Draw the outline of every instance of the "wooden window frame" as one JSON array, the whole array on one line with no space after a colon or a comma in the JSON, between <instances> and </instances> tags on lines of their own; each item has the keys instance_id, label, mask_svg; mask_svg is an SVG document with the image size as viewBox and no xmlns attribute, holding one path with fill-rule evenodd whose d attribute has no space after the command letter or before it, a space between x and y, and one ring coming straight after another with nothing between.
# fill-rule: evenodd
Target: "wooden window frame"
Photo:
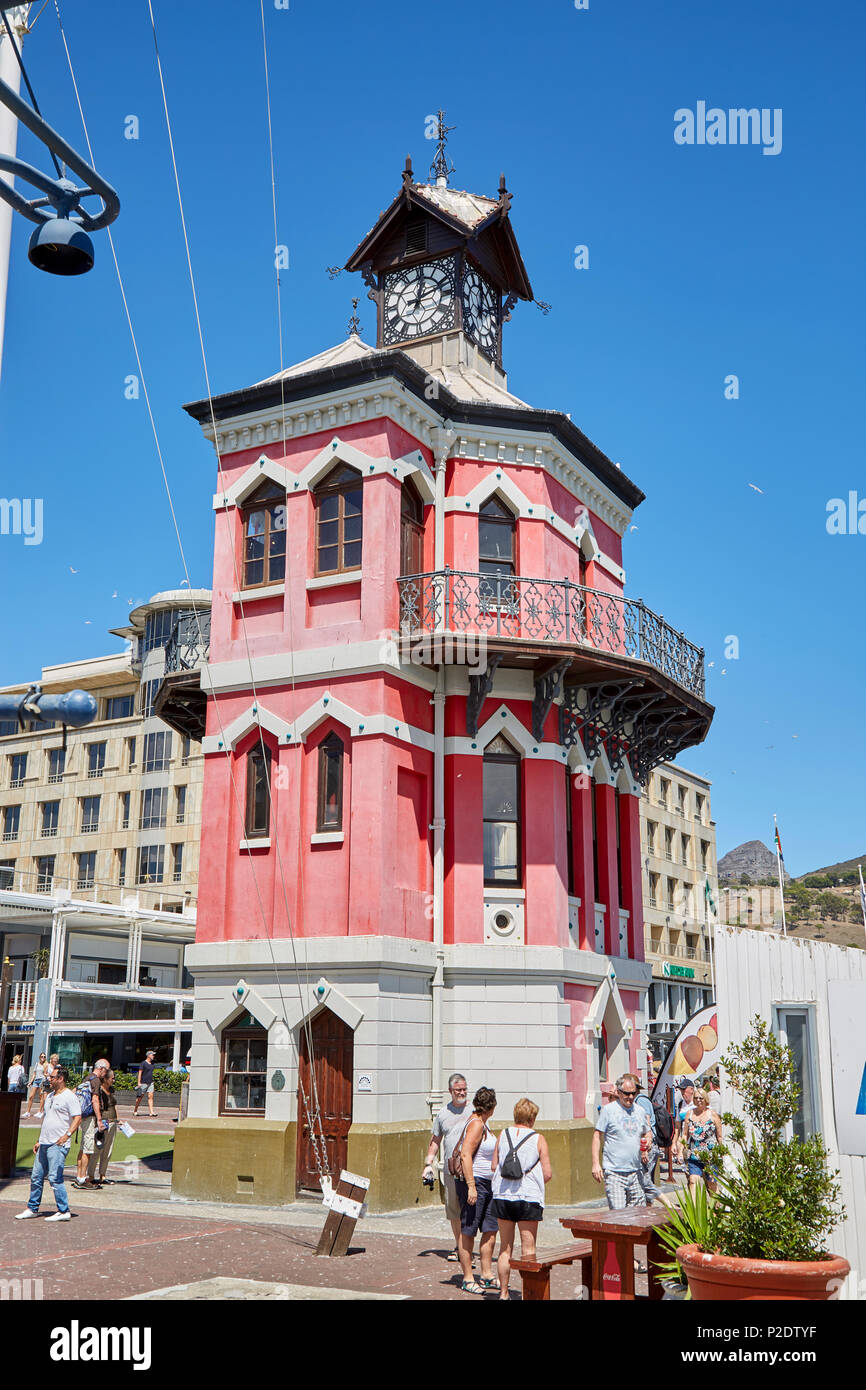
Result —
<instances>
[{"instance_id":1,"label":"wooden window frame","mask_svg":"<svg viewBox=\"0 0 866 1390\"><path fill-rule=\"evenodd\" d=\"M318 746L316 833L335 833L343 830L343 804L345 747L343 741L335 732L330 732ZM326 799L327 775L330 755L336 753L339 748L338 812L336 821L329 821L327 817Z\"/></svg>"},{"instance_id":2,"label":"wooden window frame","mask_svg":"<svg viewBox=\"0 0 866 1390\"><path fill-rule=\"evenodd\" d=\"M285 582L287 554L286 494L279 484L269 482L260 485L252 495L244 500L240 508L241 522L241 588L245 592ZM248 538L247 529L252 512L265 512L265 529L263 535L263 555L260 560L247 559L246 550ZM262 563L262 579L254 582L247 582L247 565ZM271 555L270 548L271 537L277 533L283 536L282 554ZM276 577L271 576L271 560L282 560L283 574ZM283 526L275 525L274 512L281 507L285 518Z\"/></svg>"},{"instance_id":3,"label":"wooden window frame","mask_svg":"<svg viewBox=\"0 0 866 1390\"><path fill-rule=\"evenodd\" d=\"M491 753L484 752L482 758L482 829L487 824L502 824L513 823L517 825L515 878L511 879L487 877L487 864L483 862L484 886L494 888L520 888L523 884L523 808L522 757L516 750L513 754ZM517 807L514 822L504 821L502 817L489 818L484 815L484 766L490 763L508 764L516 768Z\"/></svg>"},{"instance_id":4,"label":"wooden window frame","mask_svg":"<svg viewBox=\"0 0 866 1390\"><path fill-rule=\"evenodd\" d=\"M479 584L479 606L482 611L503 610L507 616L516 616L519 608L519 596L514 582L517 574L517 519L505 504L496 497L491 497L479 508L478 519L478 566L481 577ZM483 521L509 530L511 539L510 560L482 553L481 531ZM484 564L496 565L500 568L495 573L484 569ZM481 585L486 584L490 588L490 593L481 593ZM487 510L494 506L498 509L497 514L488 515Z\"/></svg>"},{"instance_id":5,"label":"wooden window frame","mask_svg":"<svg viewBox=\"0 0 866 1390\"><path fill-rule=\"evenodd\" d=\"M226 1076L263 1076L265 1080L265 1093L267 1089L267 1050L268 1038L267 1031L260 1026L230 1027L223 1029L220 1041L220 1072L218 1098L218 1115L223 1116L255 1116L261 1118L265 1117L267 1101L263 1107L251 1108L227 1107L225 1103ZM229 1072L226 1068L227 1043L237 1039L249 1041L258 1036L264 1038L266 1063L264 1072Z\"/></svg>"},{"instance_id":6,"label":"wooden window frame","mask_svg":"<svg viewBox=\"0 0 866 1390\"><path fill-rule=\"evenodd\" d=\"M423 572L424 504L412 482L407 479L403 484L401 490L400 570L401 577ZM407 550L417 545L419 563L416 568L407 562ZM411 538L407 544L407 533Z\"/></svg>"},{"instance_id":7,"label":"wooden window frame","mask_svg":"<svg viewBox=\"0 0 866 1390\"><path fill-rule=\"evenodd\" d=\"M329 577L349 573L361 573L363 557L363 476L354 469L345 464L333 470L313 492L313 501L315 513L314 534L314 577ZM344 494L361 489L362 496L360 514L361 534L357 541L346 541L344 536L345 518ZM320 551L324 548L330 549L334 544L338 550L338 566L333 569L322 569L320 563ZM321 522L320 511L322 501L334 496L339 498L337 517ZM337 523L337 540L322 547L319 538L321 524ZM361 561L356 565L345 565L344 560L345 545L358 543L361 547ZM338 477L347 472L356 475L356 479L343 477L340 483L329 483L329 478Z\"/></svg>"},{"instance_id":8,"label":"wooden window frame","mask_svg":"<svg viewBox=\"0 0 866 1390\"><path fill-rule=\"evenodd\" d=\"M269 747L259 742L246 753L246 784L244 826L244 839L264 839L269 837L272 808L272 784L270 770L272 755ZM257 782L257 775L252 775L256 758L266 765L265 786L267 805L267 824L265 828L254 828L253 823Z\"/></svg>"}]
</instances>

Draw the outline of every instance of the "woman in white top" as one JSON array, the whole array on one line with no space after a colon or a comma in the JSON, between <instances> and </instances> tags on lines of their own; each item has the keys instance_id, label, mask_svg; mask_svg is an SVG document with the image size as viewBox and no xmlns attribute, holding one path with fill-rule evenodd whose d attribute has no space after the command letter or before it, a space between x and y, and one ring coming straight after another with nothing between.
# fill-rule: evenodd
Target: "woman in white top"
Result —
<instances>
[{"instance_id":1,"label":"woman in white top","mask_svg":"<svg viewBox=\"0 0 866 1390\"><path fill-rule=\"evenodd\" d=\"M10 1066L7 1073L8 1089L10 1093L20 1093L26 1089L25 1083L26 1077L26 1073L22 1063L22 1055L14 1055Z\"/></svg>"},{"instance_id":2,"label":"woman in white top","mask_svg":"<svg viewBox=\"0 0 866 1390\"><path fill-rule=\"evenodd\" d=\"M461 1223L458 1251L463 1277L462 1290L472 1294L483 1294L499 1287L493 1271L492 1260L498 1224L492 1206L492 1160L497 1142L488 1125L496 1106L496 1091L487 1087L480 1087L473 1098L473 1113L455 1150L455 1155L459 1151L462 1175L456 1179L455 1188L461 1207ZM480 1278L475 1280L472 1274L472 1252L476 1233L480 1233Z\"/></svg>"},{"instance_id":3,"label":"woman in white top","mask_svg":"<svg viewBox=\"0 0 866 1390\"><path fill-rule=\"evenodd\" d=\"M547 1143L533 1128L539 1107L528 1098L522 1098L514 1106L514 1124L500 1134L493 1157L493 1203L498 1222L500 1238L500 1253L498 1263L500 1299L507 1301L513 1245L516 1225L520 1231L521 1259L534 1259L538 1224L543 1218L545 1184L551 1180L552 1171ZM516 1165L520 1170L520 1176L506 1176L502 1170L504 1164L507 1170Z\"/></svg>"},{"instance_id":4,"label":"woman in white top","mask_svg":"<svg viewBox=\"0 0 866 1390\"><path fill-rule=\"evenodd\" d=\"M28 1116L31 1114L33 1102L37 1094L41 1094L42 1084L48 1065L45 1052L39 1054L39 1060L33 1065L30 1076L30 1088L28 1098L27 1108L24 1114Z\"/></svg>"}]
</instances>

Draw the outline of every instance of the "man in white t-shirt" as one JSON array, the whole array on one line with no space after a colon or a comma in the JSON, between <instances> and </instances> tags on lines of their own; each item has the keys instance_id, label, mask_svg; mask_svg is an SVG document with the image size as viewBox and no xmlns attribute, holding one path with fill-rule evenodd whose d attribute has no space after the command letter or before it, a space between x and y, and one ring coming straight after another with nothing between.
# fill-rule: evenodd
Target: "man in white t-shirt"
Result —
<instances>
[{"instance_id":1,"label":"man in white t-shirt","mask_svg":"<svg viewBox=\"0 0 866 1390\"><path fill-rule=\"evenodd\" d=\"M58 1066L53 1071L50 1082L51 1092L46 1098L44 1117L38 1140L35 1146L30 1195L27 1206L15 1219L24 1219L38 1215L46 1175L52 1188L57 1208L56 1213L46 1218L47 1221L67 1221L71 1219L63 1177L64 1163L70 1147L72 1136L81 1124L81 1105L74 1091L67 1087L68 1073L66 1069Z\"/></svg>"},{"instance_id":2,"label":"man in white t-shirt","mask_svg":"<svg viewBox=\"0 0 866 1390\"><path fill-rule=\"evenodd\" d=\"M456 1194L455 1179L448 1171L448 1162L473 1112L472 1107L468 1103L468 1086L465 1077L456 1072L448 1080L450 1100L438 1113L435 1119L422 1178L431 1178L433 1173L433 1163L441 1144L443 1164L442 1175L445 1197L445 1213L451 1225L456 1245L460 1235L460 1204ZM456 1247L447 1259L458 1260Z\"/></svg>"}]
</instances>

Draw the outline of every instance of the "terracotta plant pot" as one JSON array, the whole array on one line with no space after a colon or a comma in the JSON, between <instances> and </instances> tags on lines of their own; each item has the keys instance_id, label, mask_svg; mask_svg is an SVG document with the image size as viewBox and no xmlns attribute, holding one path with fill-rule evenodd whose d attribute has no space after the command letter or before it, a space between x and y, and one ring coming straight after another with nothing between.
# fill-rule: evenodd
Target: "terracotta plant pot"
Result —
<instances>
[{"instance_id":1,"label":"terracotta plant pot","mask_svg":"<svg viewBox=\"0 0 866 1390\"><path fill-rule=\"evenodd\" d=\"M677 1257L686 1275L692 1299L702 1301L760 1300L765 1301L827 1301L838 1297L839 1290L850 1269L849 1263L841 1257L832 1256L823 1260L799 1262L744 1258L702 1252L696 1245L678 1247Z\"/></svg>"}]
</instances>

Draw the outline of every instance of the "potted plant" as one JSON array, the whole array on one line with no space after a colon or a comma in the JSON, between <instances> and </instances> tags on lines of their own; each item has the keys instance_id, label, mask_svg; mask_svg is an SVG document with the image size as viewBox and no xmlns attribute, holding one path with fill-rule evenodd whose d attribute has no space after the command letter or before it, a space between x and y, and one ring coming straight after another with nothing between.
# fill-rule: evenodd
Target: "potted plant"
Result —
<instances>
[{"instance_id":1,"label":"potted plant","mask_svg":"<svg viewBox=\"0 0 866 1390\"><path fill-rule=\"evenodd\" d=\"M733 1090L740 1094L749 1129L741 1117L727 1114L722 1117L738 1155L734 1158L726 1147L713 1153L716 1159L732 1158L728 1168L718 1173L717 1195L704 1198L701 1183L695 1199L683 1192L674 1200L671 1221L658 1234L673 1259L662 1269L669 1275L678 1269L687 1281L691 1298L698 1300L828 1300L836 1296L851 1266L845 1260L827 1252L827 1238L843 1216L837 1172L828 1171L828 1154L820 1135L785 1139L783 1132L795 1112L799 1090L792 1076L791 1050L779 1043L764 1020L756 1015L750 1035L721 1059Z\"/></svg>"}]
</instances>

